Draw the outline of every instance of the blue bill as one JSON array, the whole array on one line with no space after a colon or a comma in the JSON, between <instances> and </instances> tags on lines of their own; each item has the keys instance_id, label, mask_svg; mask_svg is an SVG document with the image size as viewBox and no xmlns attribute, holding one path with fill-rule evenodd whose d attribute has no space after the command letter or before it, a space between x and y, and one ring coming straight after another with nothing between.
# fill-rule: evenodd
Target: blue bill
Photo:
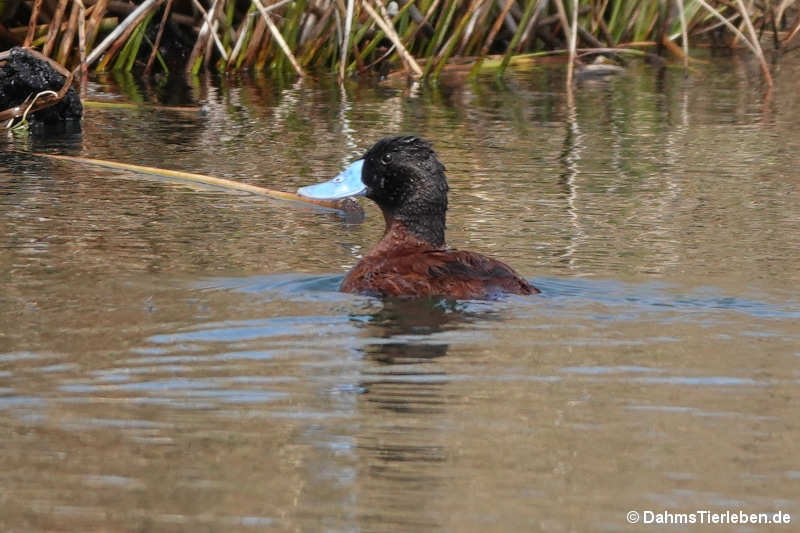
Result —
<instances>
[{"instance_id":1,"label":"blue bill","mask_svg":"<svg viewBox=\"0 0 800 533\"><path fill-rule=\"evenodd\" d=\"M329 200L345 198L351 196L357 196L365 194L366 188L361 178L362 174L362 168L364 163L363 159L359 159L350 165L338 175L329 181L313 185L302 187L298 189L298 194L309 198Z\"/></svg>"}]
</instances>

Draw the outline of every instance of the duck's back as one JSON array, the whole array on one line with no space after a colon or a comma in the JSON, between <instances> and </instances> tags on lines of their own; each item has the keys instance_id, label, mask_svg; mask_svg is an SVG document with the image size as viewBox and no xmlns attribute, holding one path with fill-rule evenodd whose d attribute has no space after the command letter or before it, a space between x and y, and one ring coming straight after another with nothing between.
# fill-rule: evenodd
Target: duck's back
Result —
<instances>
[{"instance_id":1,"label":"duck's back","mask_svg":"<svg viewBox=\"0 0 800 533\"><path fill-rule=\"evenodd\" d=\"M457 250L427 250L397 255L391 254L384 257L366 256L350 271L343 281L340 289L345 292L370 294L384 296L443 296L461 299L478 299L489 298L502 294L528 295L540 292L504 263L477 253Z\"/></svg>"}]
</instances>

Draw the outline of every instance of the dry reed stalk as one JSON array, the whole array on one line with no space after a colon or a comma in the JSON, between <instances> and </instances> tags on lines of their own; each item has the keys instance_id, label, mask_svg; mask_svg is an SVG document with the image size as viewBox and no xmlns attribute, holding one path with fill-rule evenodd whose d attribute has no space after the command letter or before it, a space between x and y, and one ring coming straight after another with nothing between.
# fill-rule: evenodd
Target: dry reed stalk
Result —
<instances>
[{"instance_id":1,"label":"dry reed stalk","mask_svg":"<svg viewBox=\"0 0 800 533\"><path fill-rule=\"evenodd\" d=\"M150 52L150 57L147 58L147 62L144 67L144 75L148 76L158 53L158 48L161 43L161 38L164 34L164 26L166 26L169 19L169 13L172 9L172 0L167 0L167 4L164 8L164 13L161 17L161 22L158 27L158 32L156 35L156 39L153 43L153 48Z\"/></svg>"},{"instance_id":2,"label":"dry reed stalk","mask_svg":"<svg viewBox=\"0 0 800 533\"><path fill-rule=\"evenodd\" d=\"M88 22L86 30L87 38L86 42L87 44L87 52L94 44L101 25L101 22L107 11L109 0L98 0L96 4L92 7L94 8Z\"/></svg>"},{"instance_id":3,"label":"dry reed stalk","mask_svg":"<svg viewBox=\"0 0 800 533\"><path fill-rule=\"evenodd\" d=\"M352 23L354 7L354 0L347 0L344 31L340 56L339 82L343 83L345 75L345 70L347 66L347 60Z\"/></svg>"},{"instance_id":4,"label":"dry reed stalk","mask_svg":"<svg viewBox=\"0 0 800 533\"><path fill-rule=\"evenodd\" d=\"M567 18L565 9L562 0L554 0L557 10L558 17L560 21L567 43L571 42L570 27Z\"/></svg>"},{"instance_id":5,"label":"dry reed stalk","mask_svg":"<svg viewBox=\"0 0 800 533\"><path fill-rule=\"evenodd\" d=\"M45 43L42 52L44 56L49 57L54 47L61 24L62 19L67 6L68 0L59 0L57 8L49 27Z\"/></svg>"},{"instance_id":6,"label":"dry reed stalk","mask_svg":"<svg viewBox=\"0 0 800 533\"><path fill-rule=\"evenodd\" d=\"M770 87L773 85L772 77L770 72L760 44L759 39L756 33L751 20L742 0L737 0L737 5L742 15L752 43L756 51L756 55L760 62L761 67L767 82Z\"/></svg>"},{"instance_id":7,"label":"dry reed stalk","mask_svg":"<svg viewBox=\"0 0 800 533\"><path fill-rule=\"evenodd\" d=\"M446 2L437 20L437 26L430 40L424 49L423 56L425 59L425 65L422 77L427 77L428 73L435 63L435 58L437 51L441 50L445 42L446 35L448 30L451 26L452 21L459 6L459 2L451 0L450 2Z\"/></svg>"},{"instance_id":8,"label":"dry reed stalk","mask_svg":"<svg viewBox=\"0 0 800 533\"><path fill-rule=\"evenodd\" d=\"M127 32L129 35L128 29L132 30L140 19L147 14L154 4L158 3L162 0L146 0L141 4L127 17L96 47L90 53L86 60L87 65L93 64L117 39L120 35Z\"/></svg>"},{"instance_id":9,"label":"dry reed stalk","mask_svg":"<svg viewBox=\"0 0 800 533\"><path fill-rule=\"evenodd\" d=\"M208 34L210 34L221 56L226 62L228 59L228 55L217 33L218 21L222 9L226 1L221 1L215 0L208 11L205 10L198 0L192 0L194 5L201 13L205 21L201 31L203 38L199 37L190 57L189 65L193 65L196 60L200 50L205 46L205 64L207 65L210 58L210 49L212 42L208 40ZM204 34L203 30L207 30Z\"/></svg>"},{"instance_id":10,"label":"dry reed stalk","mask_svg":"<svg viewBox=\"0 0 800 533\"><path fill-rule=\"evenodd\" d=\"M316 26L311 32L309 37L312 41L311 45L306 47L306 52L301 60L301 64L305 65L309 64L323 43L328 39L328 35L322 35L322 32L329 23L330 18L336 5L331 1Z\"/></svg>"},{"instance_id":11,"label":"dry reed stalk","mask_svg":"<svg viewBox=\"0 0 800 533\"><path fill-rule=\"evenodd\" d=\"M235 36L235 43L228 60L226 67L227 70L232 70L240 54L250 32L253 22L253 12L248 12L243 19Z\"/></svg>"},{"instance_id":12,"label":"dry reed stalk","mask_svg":"<svg viewBox=\"0 0 800 533\"><path fill-rule=\"evenodd\" d=\"M591 31L596 32L600 27L600 23L603 19L603 14L608 4L608 0L602 0L599 6L595 5L592 6L590 19L591 23Z\"/></svg>"},{"instance_id":13,"label":"dry reed stalk","mask_svg":"<svg viewBox=\"0 0 800 533\"><path fill-rule=\"evenodd\" d=\"M308 33L306 37L306 41L312 41L320 36L325 28L329 23L329 19L335 6L334 2L329 2L326 8L319 19Z\"/></svg>"},{"instance_id":14,"label":"dry reed stalk","mask_svg":"<svg viewBox=\"0 0 800 533\"><path fill-rule=\"evenodd\" d=\"M779 37L778 28L778 19L776 11L769 1L767 7L768 10L772 33L773 41L773 45L775 50L779 50L781 45ZM761 30L763 33L763 23Z\"/></svg>"},{"instance_id":15,"label":"dry reed stalk","mask_svg":"<svg viewBox=\"0 0 800 533\"><path fill-rule=\"evenodd\" d=\"M456 44L468 30L470 25L480 13L480 11L487 0L471 0L464 13L456 25L454 30L440 51L437 57L437 61L440 61L442 57L448 57L454 54Z\"/></svg>"},{"instance_id":16,"label":"dry reed stalk","mask_svg":"<svg viewBox=\"0 0 800 533\"><path fill-rule=\"evenodd\" d=\"M317 1L311 0L306 6L306 11L301 22L301 28L297 39L297 43L301 48L307 42L309 41L309 33L315 26L320 9L317 5Z\"/></svg>"},{"instance_id":17,"label":"dry reed stalk","mask_svg":"<svg viewBox=\"0 0 800 533\"><path fill-rule=\"evenodd\" d=\"M513 37L506 50L497 73L497 77L501 77L509 64L511 58L521 39L522 34L531 18L538 18L538 14L548 0L532 0L527 4Z\"/></svg>"},{"instance_id":18,"label":"dry reed stalk","mask_svg":"<svg viewBox=\"0 0 800 533\"><path fill-rule=\"evenodd\" d=\"M688 76L689 50L689 45L685 14L683 3L683 0L675 0L678 8L681 29L684 66Z\"/></svg>"},{"instance_id":19,"label":"dry reed stalk","mask_svg":"<svg viewBox=\"0 0 800 533\"><path fill-rule=\"evenodd\" d=\"M202 53L203 61L203 69L207 71L209 66L213 48L215 44L218 40L217 31L219 27L219 21L215 18L212 23L209 33L211 37L206 39L204 49ZM225 2L218 2L218 7L223 5ZM227 56L222 59L227 59Z\"/></svg>"},{"instance_id":20,"label":"dry reed stalk","mask_svg":"<svg viewBox=\"0 0 800 533\"><path fill-rule=\"evenodd\" d=\"M225 5L225 0L217 2L217 7L215 11L209 13L210 20L213 21L210 32L212 39L207 39L204 54L204 69L208 70L208 68L212 54L212 48L215 43L224 61L227 61L228 56L224 46L219 38L217 32L220 25L220 20L222 20L222 12Z\"/></svg>"},{"instance_id":21,"label":"dry reed stalk","mask_svg":"<svg viewBox=\"0 0 800 533\"><path fill-rule=\"evenodd\" d=\"M157 54L163 34L165 26L171 10L173 0L167 0L167 2L160 23L158 32L155 40L152 46L152 49L144 70L144 74L145 76L149 75L151 69Z\"/></svg>"},{"instance_id":22,"label":"dry reed stalk","mask_svg":"<svg viewBox=\"0 0 800 533\"><path fill-rule=\"evenodd\" d=\"M577 36L578 30L578 11L579 9L578 0L573 0L572 13L572 22L570 31L569 52L569 59L567 67L567 84L568 90L571 90L572 85L575 59L576 59Z\"/></svg>"},{"instance_id":23,"label":"dry reed stalk","mask_svg":"<svg viewBox=\"0 0 800 533\"><path fill-rule=\"evenodd\" d=\"M693 32L693 35L698 36L715 30L720 27L725 25L726 21L731 23L737 19L741 17L741 13L737 12L730 17L714 24L703 28L703 29Z\"/></svg>"},{"instance_id":24,"label":"dry reed stalk","mask_svg":"<svg viewBox=\"0 0 800 533\"><path fill-rule=\"evenodd\" d=\"M607 45L611 47L615 47L617 43L610 31L604 19L601 14L598 20L598 26L602 33ZM680 2L683 0L678 0L676 1Z\"/></svg>"},{"instance_id":25,"label":"dry reed stalk","mask_svg":"<svg viewBox=\"0 0 800 533\"><path fill-rule=\"evenodd\" d=\"M396 47L392 45L381 55L368 64L363 62L375 49L380 42L385 38L385 34L382 30L378 30L374 35L357 55L355 62L351 64L348 68L353 68L357 64L359 72L364 72L381 62L394 53ZM393 24L413 8L413 2L407 2L403 7L391 16ZM365 36L368 30L372 28L374 21L369 24L364 24L360 32L356 33L356 40ZM420 12L418 19L411 11L410 15L412 20L419 21L421 25L425 20ZM402 42L407 45L414 40L401 35ZM413 29L410 23L406 31L409 32ZM417 26L414 34L422 28L422 26Z\"/></svg>"},{"instance_id":26,"label":"dry reed stalk","mask_svg":"<svg viewBox=\"0 0 800 533\"><path fill-rule=\"evenodd\" d=\"M154 9L158 7L162 0L153 0L142 3L140 6L148 6L144 9L137 9L119 26L124 28L108 49L108 51L95 69L99 71L104 70L109 63L126 43L133 32L136 28L149 14ZM91 59L97 49L94 49L87 60L91 65ZM101 44L98 49L110 39L111 33ZM136 18L131 18L136 14Z\"/></svg>"},{"instance_id":27,"label":"dry reed stalk","mask_svg":"<svg viewBox=\"0 0 800 533\"><path fill-rule=\"evenodd\" d=\"M705 0L695 0L710 12L714 16L722 22L733 32L741 38L761 62L761 67L769 86L772 87L772 78L762 54L760 52L760 45L757 49L758 42L756 41L755 45L730 22L720 13L706 2ZM748 18L746 12L742 11L740 15L744 18Z\"/></svg>"},{"instance_id":28,"label":"dry reed stalk","mask_svg":"<svg viewBox=\"0 0 800 533\"><path fill-rule=\"evenodd\" d=\"M424 30L428 21L433 15L441 0L434 0L429 7L423 18L419 22L413 32L409 37L405 39L406 43L413 43L416 37L420 32Z\"/></svg>"},{"instance_id":29,"label":"dry reed stalk","mask_svg":"<svg viewBox=\"0 0 800 533\"><path fill-rule=\"evenodd\" d=\"M535 7L528 23L524 25L524 17L523 20L523 25L526 27L521 36L521 40L516 49L518 52L522 47L522 43L524 43L526 38L526 34L530 32L534 32L535 30L541 22L540 16L542 12L548 4L548 0L539 0ZM589 38L599 45L602 44L591 36ZM579 15L583 13L580 10ZM579 31L582 29L578 26Z\"/></svg>"},{"instance_id":30,"label":"dry reed stalk","mask_svg":"<svg viewBox=\"0 0 800 533\"><path fill-rule=\"evenodd\" d=\"M594 47L602 47L605 45L585 29L578 23L577 28L578 36L582 39L588 44Z\"/></svg>"},{"instance_id":31,"label":"dry reed stalk","mask_svg":"<svg viewBox=\"0 0 800 533\"><path fill-rule=\"evenodd\" d=\"M494 22L480 52L480 57L482 58L487 55L491 45L494 41L498 32L511 8L514 3L514 0L506 0L506 1Z\"/></svg>"},{"instance_id":32,"label":"dry reed stalk","mask_svg":"<svg viewBox=\"0 0 800 533\"><path fill-rule=\"evenodd\" d=\"M533 16L525 27L525 28L521 36L520 42L518 46L518 50L522 50L526 49L529 45L531 39L535 38L536 32L535 30L539 23L538 16Z\"/></svg>"},{"instance_id":33,"label":"dry reed stalk","mask_svg":"<svg viewBox=\"0 0 800 533\"><path fill-rule=\"evenodd\" d=\"M31 46L35 32L37 21L41 8L42 0L35 0L31 14L28 28L23 45L26 48Z\"/></svg>"},{"instance_id":34,"label":"dry reed stalk","mask_svg":"<svg viewBox=\"0 0 800 533\"><path fill-rule=\"evenodd\" d=\"M475 30L483 28L486 20L490 15L493 2L490 0L487 2L483 2L481 6L476 12L473 20L471 20L466 29L460 45L455 53L456 56L468 55L469 51L477 48L478 42L482 40L480 32Z\"/></svg>"},{"instance_id":35,"label":"dry reed stalk","mask_svg":"<svg viewBox=\"0 0 800 533\"><path fill-rule=\"evenodd\" d=\"M204 20L186 65L187 72L194 72L196 63L202 50L204 49L207 38L212 26L210 21L206 15L206 11L202 8L201 12L204 16ZM210 10L212 11L216 11L216 7L219 0L213 0Z\"/></svg>"},{"instance_id":36,"label":"dry reed stalk","mask_svg":"<svg viewBox=\"0 0 800 533\"><path fill-rule=\"evenodd\" d=\"M336 37L335 42L337 43L341 42L343 36L341 24L341 16L340 14L344 8L340 6L340 7L334 10L334 19L335 23ZM332 54L331 46L327 47L328 57Z\"/></svg>"},{"instance_id":37,"label":"dry reed stalk","mask_svg":"<svg viewBox=\"0 0 800 533\"><path fill-rule=\"evenodd\" d=\"M746 24L744 20L741 20L738 26L739 33L738 35L734 35L732 40L729 45L732 49L738 47L739 36L743 35L743 31L746 27ZM743 12L744 11L739 10L737 5L736 11L744 16L741 18L749 17L749 9ZM725 6L728 7L733 7L731 6ZM752 1L751 4L752 7Z\"/></svg>"},{"instance_id":38,"label":"dry reed stalk","mask_svg":"<svg viewBox=\"0 0 800 533\"><path fill-rule=\"evenodd\" d=\"M782 44L788 44L795 36L799 31L800 33L800 21L798 21L797 25L796 25L786 38L782 41Z\"/></svg>"},{"instance_id":39,"label":"dry reed stalk","mask_svg":"<svg viewBox=\"0 0 800 533\"><path fill-rule=\"evenodd\" d=\"M252 36L247 48L244 59L241 64L242 66L251 67L255 61L267 28L266 27L266 23L262 17L259 17L256 22L255 28Z\"/></svg>"},{"instance_id":40,"label":"dry reed stalk","mask_svg":"<svg viewBox=\"0 0 800 533\"><path fill-rule=\"evenodd\" d=\"M783 18L783 16L785 11L790 5L797 0L782 0L776 11L777 11L776 16L776 24L780 24L779 23Z\"/></svg>"},{"instance_id":41,"label":"dry reed stalk","mask_svg":"<svg viewBox=\"0 0 800 533\"><path fill-rule=\"evenodd\" d=\"M66 31L63 35L60 44L57 60L60 64L66 64L72 47L72 43L77 32L79 5L79 0L73 0L69 20Z\"/></svg>"},{"instance_id":42,"label":"dry reed stalk","mask_svg":"<svg viewBox=\"0 0 800 533\"><path fill-rule=\"evenodd\" d=\"M254 63L253 69L261 73L266 67L267 61L270 59L271 51L272 34L268 30L267 26L265 33L262 39L262 43L261 47L257 52Z\"/></svg>"},{"instance_id":43,"label":"dry reed stalk","mask_svg":"<svg viewBox=\"0 0 800 533\"><path fill-rule=\"evenodd\" d=\"M251 0L259 11L265 21L270 32L284 53L299 76L304 77L305 73L298 63L292 52L280 32L271 19L269 14L262 4L260 0Z\"/></svg>"},{"instance_id":44,"label":"dry reed stalk","mask_svg":"<svg viewBox=\"0 0 800 533\"><path fill-rule=\"evenodd\" d=\"M452 53L459 38L464 31L467 24L477 10L485 0L472 0L466 11L459 22L458 22L454 31L436 59L438 64L433 71L433 78L437 80L441 72Z\"/></svg>"},{"instance_id":45,"label":"dry reed stalk","mask_svg":"<svg viewBox=\"0 0 800 533\"><path fill-rule=\"evenodd\" d=\"M392 42L397 49L398 53L403 61L413 72L416 77L422 77L423 71L418 64L405 47L391 24L388 24L374 9L370 4L369 0L363 0L363 7L376 23Z\"/></svg>"},{"instance_id":46,"label":"dry reed stalk","mask_svg":"<svg viewBox=\"0 0 800 533\"><path fill-rule=\"evenodd\" d=\"M81 97L85 98L87 91L88 71L88 67L86 63L86 10L82 0L76 0L76 2L79 6L78 21L78 32L79 54L81 78L80 76Z\"/></svg>"},{"instance_id":47,"label":"dry reed stalk","mask_svg":"<svg viewBox=\"0 0 800 533\"><path fill-rule=\"evenodd\" d=\"M514 18L515 12L518 16L519 12L519 8L516 3L512 4L512 10L505 16L503 20L503 24L507 32L513 35L515 32L516 34L517 26L516 19ZM496 0L496 3L499 7L503 0Z\"/></svg>"}]
</instances>

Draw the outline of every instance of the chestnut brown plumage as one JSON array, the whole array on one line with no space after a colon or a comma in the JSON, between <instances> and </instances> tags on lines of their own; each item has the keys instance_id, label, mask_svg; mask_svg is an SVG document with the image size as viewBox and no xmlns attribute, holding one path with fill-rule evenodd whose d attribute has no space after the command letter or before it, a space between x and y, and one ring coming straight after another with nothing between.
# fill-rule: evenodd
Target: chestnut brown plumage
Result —
<instances>
[{"instance_id":1,"label":"chestnut brown plumage","mask_svg":"<svg viewBox=\"0 0 800 533\"><path fill-rule=\"evenodd\" d=\"M386 224L384 236L353 268L345 277L341 286L341 291L382 296L406 296L417 297L442 296L463 299L482 299L493 298L505 293L528 295L540 292L505 263L474 252L447 249L444 238L448 187L445 169L428 142L413 136L383 138L365 153L361 178L366 188L366 196L376 202L383 212Z\"/></svg>"}]
</instances>

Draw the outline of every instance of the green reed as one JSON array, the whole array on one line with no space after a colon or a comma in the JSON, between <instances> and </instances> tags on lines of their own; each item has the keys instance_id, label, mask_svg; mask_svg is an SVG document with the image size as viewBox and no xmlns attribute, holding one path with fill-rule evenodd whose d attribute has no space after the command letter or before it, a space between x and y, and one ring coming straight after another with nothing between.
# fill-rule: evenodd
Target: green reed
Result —
<instances>
[{"instance_id":1,"label":"green reed","mask_svg":"<svg viewBox=\"0 0 800 533\"><path fill-rule=\"evenodd\" d=\"M148 8L131 14L132 7L98 0L80 21L74 14L78 0L39 3L41 14L7 31L6 40L19 39L19 44L43 45L46 55L56 53L61 64L75 68L80 60L74 36L78 24L87 24L89 38L86 53L94 68L105 69L108 65L128 71L138 68L152 54L154 31L178 27L183 35L195 39L186 69L193 74L207 68L225 72L248 69L303 75L308 71L341 72L345 77L376 72L382 74L403 73L436 81L451 65L475 65L472 74L497 62L480 63L483 58L502 58L497 68L500 76L515 55L563 54L569 49L567 20L573 10L573 0L354 0L348 22L348 0L198 0L191 11L185 2L163 17L165 0L137 0L136 4ZM579 0L578 7L576 48L580 50L593 48L634 49L665 55L677 55L676 60L687 62L691 46L706 46L713 34L716 45L747 48L761 61L766 80L770 79L760 40L771 43L774 50L791 48L791 39L800 40L800 0L751 2L739 0ZM421 77L408 67L415 61L421 66ZM159 54L159 63L165 70L166 64ZM207 20L201 11L210 12Z\"/></svg>"}]
</instances>

